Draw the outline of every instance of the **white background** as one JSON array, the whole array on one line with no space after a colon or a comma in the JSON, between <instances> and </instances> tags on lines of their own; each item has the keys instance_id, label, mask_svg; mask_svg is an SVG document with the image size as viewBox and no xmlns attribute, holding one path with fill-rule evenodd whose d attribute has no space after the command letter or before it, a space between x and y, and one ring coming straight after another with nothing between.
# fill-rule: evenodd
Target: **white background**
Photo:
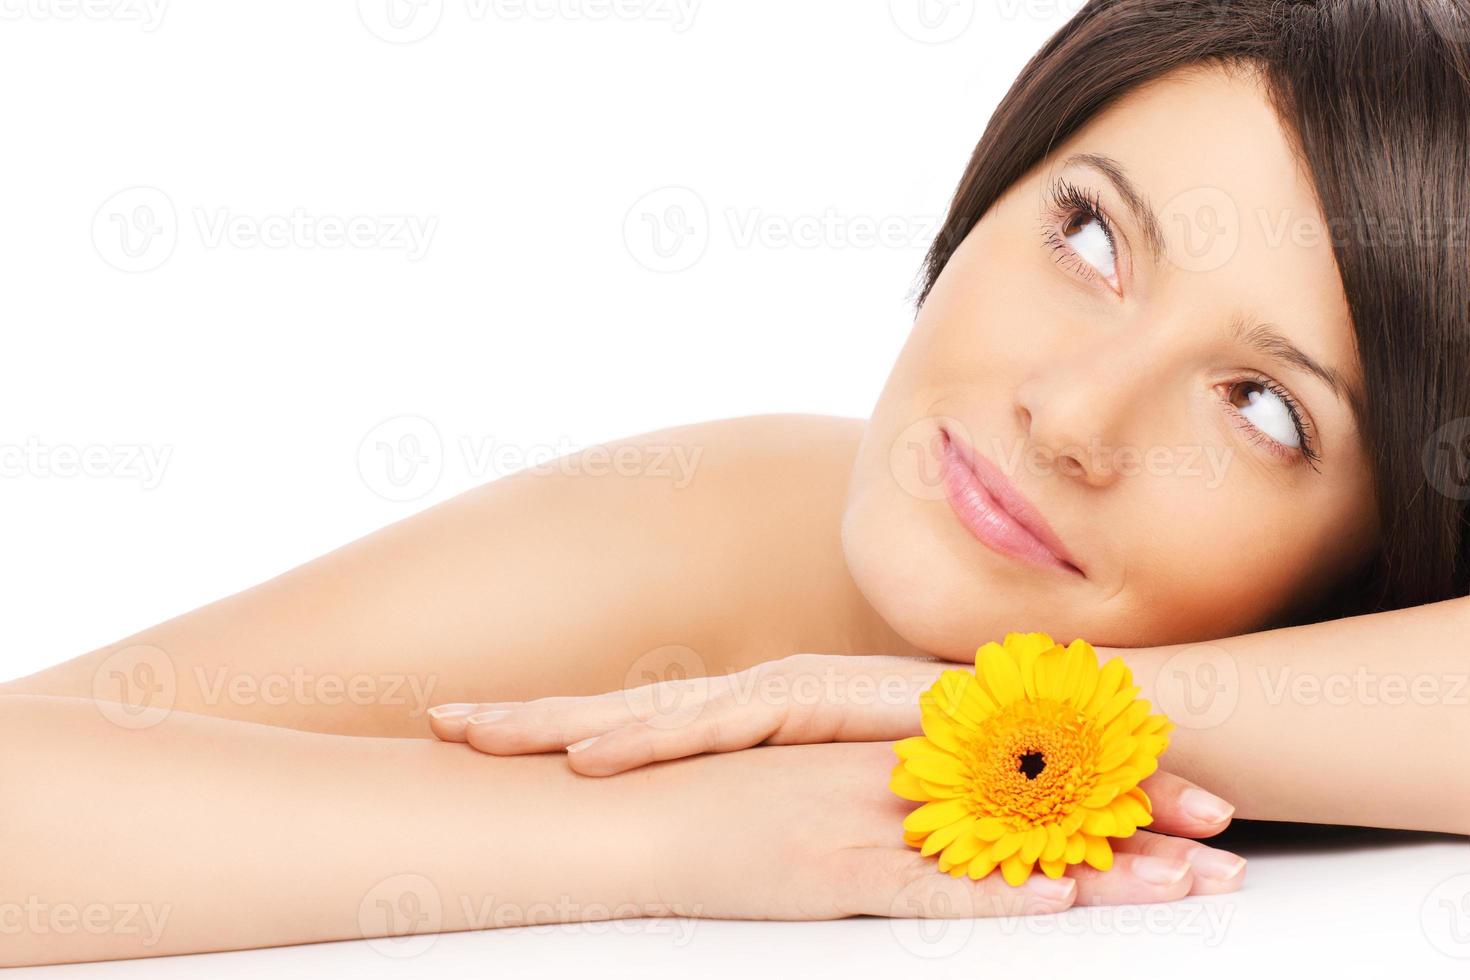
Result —
<instances>
[{"instance_id":1,"label":"white background","mask_svg":"<svg viewBox=\"0 0 1470 980\"><path fill-rule=\"evenodd\" d=\"M866 415L906 332L920 258L989 113L1028 57L1078 6L1078 0L461 0L210 3L160 0L0 0L0 127L6 147L0 202L4 356L0 398L0 587L5 614L0 679L24 675L246 586L506 471L609 438L686 422L770 411ZM946 956L922 955L880 921L789 926L700 922L693 943L679 947L668 932L518 930L448 938L413 960L387 960L362 943L101 968L125 977L210 973L425 975L552 965L591 973L815 970L995 974L984 967L1108 971L1108 957L1142 957L1150 970L1226 971L1295 959L1378 976L1397 961L1421 975L1464 966L1441 951L1470 955L1470 906L1447 941L1433 888L1470 865L1463 843L1407 839L1354 852L1280 849L1254 856L1251 889L1230 900L1234 922L1213 946L1178 915L1159 928L1090 925L1077 937L985 923Z\"/></svg>"}]
</instances>

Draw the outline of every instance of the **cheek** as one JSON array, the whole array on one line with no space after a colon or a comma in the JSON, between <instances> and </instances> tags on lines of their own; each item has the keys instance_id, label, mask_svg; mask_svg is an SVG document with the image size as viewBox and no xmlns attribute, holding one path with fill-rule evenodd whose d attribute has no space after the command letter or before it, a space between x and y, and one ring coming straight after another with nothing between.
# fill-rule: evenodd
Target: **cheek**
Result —
<instances>
[{"instance_id":1,"label":"cheek","mask_svg":"<svg viewBox=\"0 0 1470 980\"><path fill-rule=\"evenodd\" d=\"M1199 488L1190 493L1173 486L1157 488L1165 493L1145 495L1150 502L1116 527L1137 529L1116 539L1127 546L1126 595L1119 597L1135 632L1151 644L1204 640L1252 631L1285 615L1327 586L1342 567L1334 546L1341 520L1323 518L1335 509L1311 495L1289 495L1277 486L1268 492L1260 488L1221 487L1210 490Z\"/></svg>"}]
</instances>

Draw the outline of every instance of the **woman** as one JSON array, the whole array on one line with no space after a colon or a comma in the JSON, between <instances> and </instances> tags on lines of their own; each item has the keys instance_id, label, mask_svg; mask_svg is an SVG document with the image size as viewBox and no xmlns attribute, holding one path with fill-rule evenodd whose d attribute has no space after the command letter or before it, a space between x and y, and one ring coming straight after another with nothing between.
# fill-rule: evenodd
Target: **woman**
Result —
<instances>
[{"instance_id":1,"label":"woman","mask_svg":"<svg viewBox=\"0 0 1470 980\"><path fill-rule=\"evenodd\" d=\"M1470 288L1463 234L1470 140L1470 20L1462 3L1356 0L1309 2L1090 2L1027 66L989 123L929 257L914 331L869 421L777 417L692 426L627 440L613 452L693 451L700 462L687 487L651 478L519 475L482 487L254 588L3 688L4 796L5 902L37 910L6 937L6 964L151 955L530 922L535 908L565 919L657 914L774 918L1057 911L1075 902L1157 901L1240 888L1243 861L1190 840L1224 829L1234 804L1247 817L1470 831L1470 778L1458 752L1470 729L1449 685L1427 702L1361 698L1334 712L1255 682L1277 664L1315 675L1364 667L1446 680L1467 669L1456 643L1470 623L1464 505L1453 450L1470 407ZM886 790L892 740L914 732L916 693L948 662L1015 628L1125 648L1147 695L1162 694L1178 656L1216 658L1241 676L1229 716L1182 728L1149 788L1156 822L1126 842L1115 869L1010 885L942 876L898 837L906 805ZM886 682L879 697L737 697L749 668L758 678ZM132 902L154 927L59 931L53 911L71 904L114 911ZM369 697L260 696L265 681L297 674L362 688ZM617 691L684 672L717 680L525 706L528 699ZM688 758L615 780L581 778L760 741L799 743ZM437 741L403 690L432 692ZM604 735L569 756L538 753Z\"/></svg>"}]
</instances>

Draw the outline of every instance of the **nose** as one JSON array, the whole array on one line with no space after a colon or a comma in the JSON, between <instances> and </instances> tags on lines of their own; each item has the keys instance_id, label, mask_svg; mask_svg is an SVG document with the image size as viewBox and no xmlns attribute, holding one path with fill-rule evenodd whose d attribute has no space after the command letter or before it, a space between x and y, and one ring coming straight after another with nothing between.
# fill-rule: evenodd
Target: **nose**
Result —
<instances>
[{"instance_id":1,"label":"nose","mask_svg":"<svg viewBox=\"0 0 1470 980\"><path fill-rule=\"evenodd\" d=\"M1039 454L1060 475L1098 489L1110 486L1120 478L1119 451L1129 447L1128 437L1150 416L1147 356L1138 337L1131 342L1114 332L1103 345L1090 345L1061 356L1046 356L1015 389L1014 406L1030 452Z\"/></svg>"}]
</instances>

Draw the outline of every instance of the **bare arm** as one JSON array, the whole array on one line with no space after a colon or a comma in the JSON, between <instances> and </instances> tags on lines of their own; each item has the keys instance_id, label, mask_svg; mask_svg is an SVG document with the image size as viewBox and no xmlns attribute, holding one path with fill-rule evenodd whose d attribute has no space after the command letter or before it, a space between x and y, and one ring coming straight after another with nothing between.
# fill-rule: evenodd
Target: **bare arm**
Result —
<instances>
[{"instance_id":1,"label":"bare arm","mask_svg":"<svg viewBox=\"0 0 1470 980\"><path fill-rule=\"evenodd\" d=\"M901 823L912 806L887 789L894 753L888 743L775 747L648 768L621 780L599 780L577 775L557 756L491 760L462 746L423 740L337 736L175 712L149 727L126 731L85 700L17 695L0 699L0 966L124 958L373 937L388 943L440 931L676 914L723 918L816 919L855 915L954 916L1061 911L1081 895L1094 902L1168 901L1190 893L1194 879L1180 847L1166 847L1143 831L1120 846L1114 870L1055 881L1039 875L1021 889L994 876L978 881L947 876L902 841Z\"/></svg>"},{"instance_id":2,"label":"bare arm","mask_svg":"<svg viewBox=\"0 0 1470 980\"><path fill-rule=\"evenodd\" d=\"M0 888L0 965L150 956L476 927L486 899L502 908L655 909L647 800L634 788L580 779L552 757L488 761L431 741L328 736L174 712L157 726L131 732L116 727L86 701L22 696L0 699L0 849L6 856Z\"/></svg>"},{"instance_id":3,"label":"bare arm","mask_svg":"<svg viewBox=\"0 0 1470 980\"><path fill-rule=\"evenodd\" d=\"M1410 609L1179 646L1099 651L1124 656L1145 695L1177 723L1163 767L1235 803L1240 817L1470 833L1470 597ZM527 702L442 706L433 722L435 735L497 755L550 751L572 744L571 765L587 775L607 776L658 760L760 744L907 738L920 733L917 699L952 663L907 658L797 655L715 683L674 683L593 698L553 698Z\"/></svg>"},{"instance_id":4,"label":"bare arm","mask_svg":"<svg viewBox=\"0 0 1470 980\"><path fill-rule=\"evenodd\" d=\"M1212 788L1237 804L1237 815L1250 818L1470 833L1470 597L1413 608L1252 634L1212 642L1124 652L1145 692L1177 722L1167 764L1180 774Z\"/></svg>"}]
</instances>

